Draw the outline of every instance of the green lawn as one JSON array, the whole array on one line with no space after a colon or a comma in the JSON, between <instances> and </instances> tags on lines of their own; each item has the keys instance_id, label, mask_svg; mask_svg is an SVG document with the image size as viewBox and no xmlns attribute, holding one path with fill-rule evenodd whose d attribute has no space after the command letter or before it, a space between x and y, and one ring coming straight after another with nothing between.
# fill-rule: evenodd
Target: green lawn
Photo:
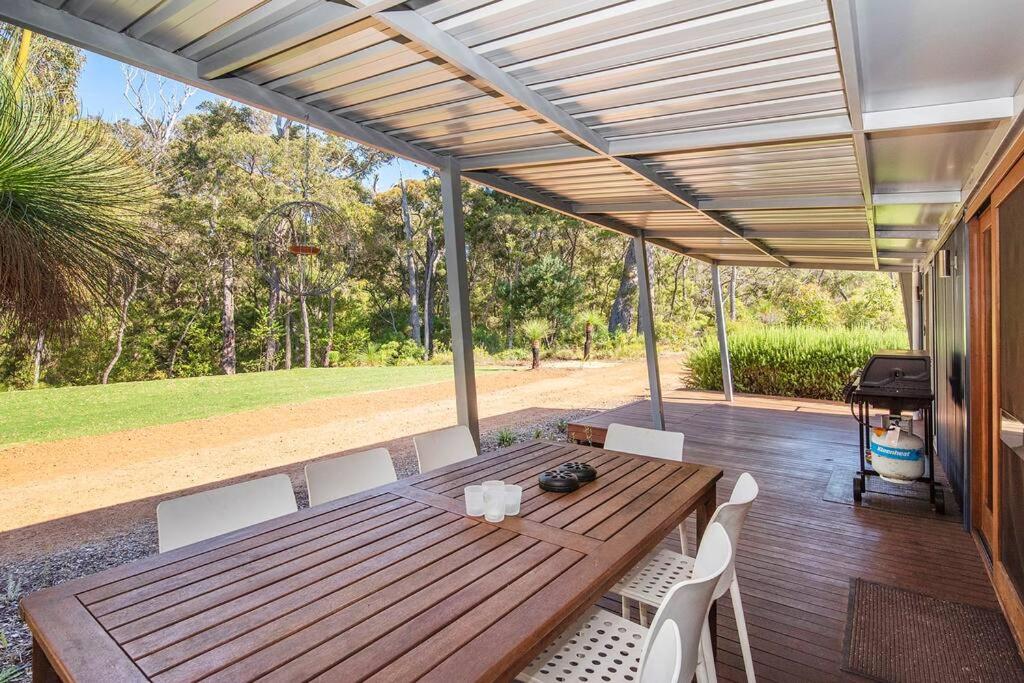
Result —
<instances>
[{"instance_id":1,"label":"green lawn","mask_svg":"<svg viewBox=\"0 0 1024 683\"><path fill-rule=\"evenodd\" d=\"M289 371L192 378L20 391L0 393L0 445L22 442L47 441L196 419L276 405L298 403L316 399L451 380L454 374L450 365L424 365L403 367L373 367L294 369Z\"/></svg>"}]
</instances>

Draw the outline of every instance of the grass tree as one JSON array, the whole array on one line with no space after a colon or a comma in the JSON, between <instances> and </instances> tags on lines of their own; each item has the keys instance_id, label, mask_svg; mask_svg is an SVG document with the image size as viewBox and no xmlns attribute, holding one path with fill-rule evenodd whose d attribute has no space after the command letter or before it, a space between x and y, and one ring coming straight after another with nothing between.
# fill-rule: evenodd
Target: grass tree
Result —
<instances>
[{"instance_id":1,"label":"grass tree","mask_svg":"<svg viewBox=\"0 0 1024 683\"><path fill-rule=\"evenodd\" d=\"M592 309L580 313L577 319L578 324L583 328L584 334L583 361L589 360L593 346L593 336L596 326L604 324L604 316L598 311Z\"/></svg>"},{"instance_id":2,"label":"grass tree","mask_svg":"<svg viewBox=\"0 0 1024 683\"><path fill-rule=\"evenodd\" d=\"M136 164L132 156L100 122L76 119L47 98L46 94L26 88L16 93L8 73L0 74L0 314L16 328L35 337L44 332L68 332L93 300L100 299L116 304L117 294L110 286L112 273L135 273L153 255L141 220L153 195L148 174Z\"/></svg>"},{"instance_id":3,"label":"grass tree","mask_svg":"<svg viewBox=\"0 0 1024 683\"><path fill-rule=\"evenodd\" d=\"M542 341L546 339L551 331L551 325L546 319L540 318L532 318L525 321L521 326L521 331L531 343L532 359L531 369L538 369L540 366L540 350Z\"/></svg>"}]
</instances>

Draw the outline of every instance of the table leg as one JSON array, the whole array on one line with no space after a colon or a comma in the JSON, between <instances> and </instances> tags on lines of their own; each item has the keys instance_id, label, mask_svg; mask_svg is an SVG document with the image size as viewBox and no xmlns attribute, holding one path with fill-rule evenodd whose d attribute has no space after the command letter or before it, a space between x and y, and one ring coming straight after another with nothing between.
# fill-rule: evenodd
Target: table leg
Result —
<instances>
[{"instance_id":1,"label":"table leg","mask_svg":"<svg viewBox=\"0 0 1024 683\"><path fill-rule=\"evenodd\" d=\"M32 654L32 677L33 683L60 683L61 680L48 658L46 654L35 639L33 639Z\"/></svg>"},{"instance_id":2,"label":"table leg","mask_svg":"<svg viewBox=\"0 0 1024 683\"><path fill-rule=\"evenodd\" d=\"M698 548L701 539L712 517L717 506L717 499L716 484L712 483L704 497L700 502L696 510L696 530L698 542ZM717 605L713 602L709 611L708 620L713 652L717 657Z\"/></svg>"}]
</instances>

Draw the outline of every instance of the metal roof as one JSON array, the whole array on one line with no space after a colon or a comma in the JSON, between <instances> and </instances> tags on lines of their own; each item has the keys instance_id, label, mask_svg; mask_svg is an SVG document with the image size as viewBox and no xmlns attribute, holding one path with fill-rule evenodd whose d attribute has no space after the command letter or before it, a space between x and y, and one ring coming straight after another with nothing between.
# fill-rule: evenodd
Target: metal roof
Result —
<instances>
[{"instance_id":1,"label":"metal roof","mask_svg":"<svg viewBox=\"0 0 1024 683\"><path fill-rule=\"evenodd\" d=\"M467 178L628 235L642 232L661 246L720 264L906 270L929 254L943 230L950 228L987 165L1021 119L1024 48L1012 30L1024 22L1024 4L1014 0L904 0L893 4L864 0L167 0L2 0L0 18L249 104L270 110L435 167L441 155L456 157Z\"/></svg>"}]
</instances>

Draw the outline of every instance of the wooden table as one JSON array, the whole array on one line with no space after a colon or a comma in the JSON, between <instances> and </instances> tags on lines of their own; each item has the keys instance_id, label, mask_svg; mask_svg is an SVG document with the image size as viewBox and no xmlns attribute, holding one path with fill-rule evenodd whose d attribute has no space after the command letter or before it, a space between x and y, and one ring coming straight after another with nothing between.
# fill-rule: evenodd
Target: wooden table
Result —
<instances>
[{"instance_id":1,"label":"wooden table","mask_svg":"<svg viewBox=\"0 0 1024 683\"><path fill-rule=\"evenodd\" d=\"M123 680L305 680L461 681L510 679L685 517L694 511L701 532L714 509L718 468L638 457L591 447L532 441L402 481L29 595L21 610L34 635L34 680L118 681ZM464 515L463 486L497 478L524 486L521 515L495 525ZM601 476L570 495L543 492L536 485L538 473L571 460L590 462Z\"/></svg>"}]
</instances>

